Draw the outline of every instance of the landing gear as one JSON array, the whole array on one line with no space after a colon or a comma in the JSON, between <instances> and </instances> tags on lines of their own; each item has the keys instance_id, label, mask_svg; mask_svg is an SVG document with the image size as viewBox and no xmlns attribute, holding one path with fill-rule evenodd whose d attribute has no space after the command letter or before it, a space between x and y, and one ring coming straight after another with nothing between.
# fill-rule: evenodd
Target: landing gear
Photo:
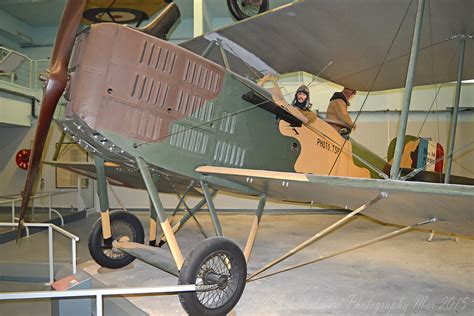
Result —
<instances>
[{"instance_id":1,"label":"landing gear","mask_svg":"<svg viewBox=\"0 0 474 316\"><path fill-rule=\"evenodd\" d=\"M247 270L245 258L238 245L229 239L222 237L213 237L203 241L192 251L181 269L178 283L181 285L188 284L196 284L196 292L179 293L179 298L182 306L189 315L224 315L231 311L233 307L237 304L243 292L246 281Z\"/></svg>"},{"instance_id":2,"label":"landing gear","mask_svg":"<svg viewBox=\"0 0 474 316\"><path fill-rule=\"evenodd\" d=\"M269 4L268 0L227 0L227 4L230 11L233 16L239 21L256 15L264 12L268 10Z\"/></svg>"},{"instance_id":3,"label":"landing gear","mask_svg":"<svg viewBox=\"0 0 474 316\"><path fill-rule=\"evenodd\" d=\"M144 230L138 218L134 215L128 212L122 211L114 211L110 213L110 224L111 238L104 240L103 233L102 219L97 220L93 227L92 231L90 235L88 244L90 253L93 259L101 266L111 268L120 268L125 266L135 260L136 258L117 249L113 248L112 243L114 241L127 241L139 243L144 243Z\"/></svg>"}]
</instances>

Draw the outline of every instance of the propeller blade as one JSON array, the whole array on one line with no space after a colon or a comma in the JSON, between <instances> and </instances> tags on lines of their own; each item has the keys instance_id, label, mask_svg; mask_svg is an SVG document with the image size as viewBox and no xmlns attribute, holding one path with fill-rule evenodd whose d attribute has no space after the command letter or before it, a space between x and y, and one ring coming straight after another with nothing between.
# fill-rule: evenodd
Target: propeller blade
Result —
<instances>
[{"instance_id":1,"label":"propeller blade","mask_svg":"<svg viewBox=\"0 0 474 316\"><path fill-rule=\"evenodd\" d=\"M66 87L67 81L67 70L77 30L82 16L86 0L68 0L65 6L59 26L51 59L51 63L49 77L45 85L41 107L31 152L29 168L23 192L17 232L17 241L20 236L24 218L37 174L38 174L43 150L54 113L58 102Z\"/></svg>"}]
</instances>

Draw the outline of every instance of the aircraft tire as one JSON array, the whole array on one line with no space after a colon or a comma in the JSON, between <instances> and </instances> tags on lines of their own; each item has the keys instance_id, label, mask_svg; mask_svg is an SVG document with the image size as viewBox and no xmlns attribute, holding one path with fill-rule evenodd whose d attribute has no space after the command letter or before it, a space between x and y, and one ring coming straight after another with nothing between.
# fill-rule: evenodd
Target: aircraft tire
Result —
<instances>
[{"instance_id":1,"label":"aircraft tire","mask_svg":"<svg viewBox=\"0 0 474 316\"><path fill-rule=\"evenodd\" d=\"M227 0L227 3L229 10L234 18L236 18L238 21L243 20L252 16L256 14L254 12L251 16L249 13L244 12L237 2L241 1L242 0ZM269 5L269 4L268 0L262 0L262 3L257 14L259 14L268 11Z\"/></svg>"},{"instance_id":2,"label":"aircraft tire","mask_svg":"<svg viewBox=\"0 0 474 316\"><path fill-rule=\"evenodd\" d=\"M120 268L129 264L135 260L135 257L113 248L103 248L103 242L102 227L101 218L99 218L94 225L90 234L88 244L89 250L92 257L99 265L109 268ZM129 241L139 243L144 243L144 230L142 224L136 216L128 212L122 211L112 211L110 214L110 223L113 240L118 240L123 237L128 237Z\"/></svg>"},{"instance_id":3,"label":"aircraft tire","mask_svg":"<svg viewBox=\"0 0 474 316\"><path fill-rule=\"evenodd\" d=\"M196 284L196 292L186 292L178 294L182 306L189 315L225 315L230 312L238 302L242 294L245 287L247 272L247 267L245 258L241 250L237 244L228 238L220 237L213 237L204 240L192 251L186 260L180 272L178 284L182 285L187 284Z\"/></svg>"}]
</instances>

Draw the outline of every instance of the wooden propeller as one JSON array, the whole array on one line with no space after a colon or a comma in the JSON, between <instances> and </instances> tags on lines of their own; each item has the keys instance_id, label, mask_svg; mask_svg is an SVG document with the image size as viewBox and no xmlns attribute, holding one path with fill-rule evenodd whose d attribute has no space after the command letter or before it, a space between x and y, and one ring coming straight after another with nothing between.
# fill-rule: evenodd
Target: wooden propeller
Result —
<instances>
[{"instance_id":1,"label":"wooden propeller","mask_svg":"<svg viewBox=\"0 0 474 316\"><path fill-rule=\"evenodd\" d=\"M86 3L86 0L67 0L63 14L60 22L52 55L48 78L45 84L42 103L31 152L28 172L23 192L17 232L17 241L20 236L24 219L35 181L40 168L41 158L53 116L58 102L66 87L68 79L67 72L77 30L79 26ZM175 4L171 3L147 26L139 30L153 36L164 38L169 29L176 23L180 16L179 10Z\"/></svg>"},{"instance_id":2,"label":"wooden propeller","mask_svg":"<svg viewBox=\"0 0 474 316\"><path fill-rule=\"evenodd\" d=\"M67 70L77 30L79 26L86 0L68 0L65 7L59 26L53 50L49 72L49 76L45 84L43 98L32 147L28 172L22 196L22 200L19 218L19 223L17 231L17 241L20 236L24 219L33 188L39 169L43 150L54 113L58 102L66 87L67 81Z\"/></svg>"}]
</instances>

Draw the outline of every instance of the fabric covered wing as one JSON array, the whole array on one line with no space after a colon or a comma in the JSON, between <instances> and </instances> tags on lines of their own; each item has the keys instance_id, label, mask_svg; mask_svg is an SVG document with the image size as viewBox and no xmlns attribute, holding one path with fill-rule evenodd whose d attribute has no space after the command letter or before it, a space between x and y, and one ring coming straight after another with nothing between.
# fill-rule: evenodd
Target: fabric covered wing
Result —
<instances>
[{"instance_id":1,"label":"fabric covered wing","mask_svg":"<svg viewBox=\"0 0 474 316\"><path fill-rule=\"evenodd\" d=\"M197 168L198 172L210 176L209 181L214 177L222 178L248 187L278 199L299 202L314 202L353 210L375 198L381 192L386 192L388 196L367 209L364 214L384 222L405 225L409 225L436 218L437 222L430 224L430 228L446 232L474 236L474 189L470 186L384 180L351 178L256 170L204 166Z\"/></svg>"},{"instance_id":2,"label":"fabric covered wing","mask_svg":"<svg viewBox=\"0 0 474 316\"><path fill-rule=\"evenodd\" d=\"M111 162L105 162L105 173L107 180L111 185L128 187L135 189L146 189L143 179L137 167L122 165ZM43 163L49 165L64 169L81 175L89 178L96 179L96 169L94 163L49 161L43 161ZM174 194L178 192L182 193L186 191L189 185L189 180L180 178L177 176L161 173L163 181L159 181L157 188L160 193L170 193ZM200 193L192 190L187 194L192 195L200 195Z\"/></svg>"},{"instance_id":3,"label":"fabric covered wing","mask_svg":"<svg viewBox=\"0 0 474 316\"><path fill-rule=\"evenodd\" d=\"M269 73L283 74L298 71L304 71L317 75L332 60L332 64L319 76L341 85L362 91L381 90L404 87L418 1L402 0L312 0L293 3L182 43L182 46L200 55L212 40L221 40L229 58L230 66L233 71L245 76L254 77ZM471 15L474 10L474 0L437 0L426 1L415 81L415 85L420 85L455 81L459 40L452 38L459 35L472 35L474 31L474 20ZM466 43L465 60L463 78L468 79L474 78L474 40L468 39ZM373 87L372 84L400 25L400 30ZM208 58L222 65L222 58L218 48L214 48Z\"/></svg>"},{"instance_id":4,"label":"fabric covered wing","mask_svg":"<svg viewBox=\"0 0 474 316\"><path fill-rule=\"evenodd\" d=\"M145 188L139 172L130 168L126 167L122 167L114 163L105 162L105 171L107 179L112 185L129 187L132 188ZM43 163L76 173L85 177L96 179L96 169L94 163L72 162L44 161Z\"/></svg>"}]
</instances>

